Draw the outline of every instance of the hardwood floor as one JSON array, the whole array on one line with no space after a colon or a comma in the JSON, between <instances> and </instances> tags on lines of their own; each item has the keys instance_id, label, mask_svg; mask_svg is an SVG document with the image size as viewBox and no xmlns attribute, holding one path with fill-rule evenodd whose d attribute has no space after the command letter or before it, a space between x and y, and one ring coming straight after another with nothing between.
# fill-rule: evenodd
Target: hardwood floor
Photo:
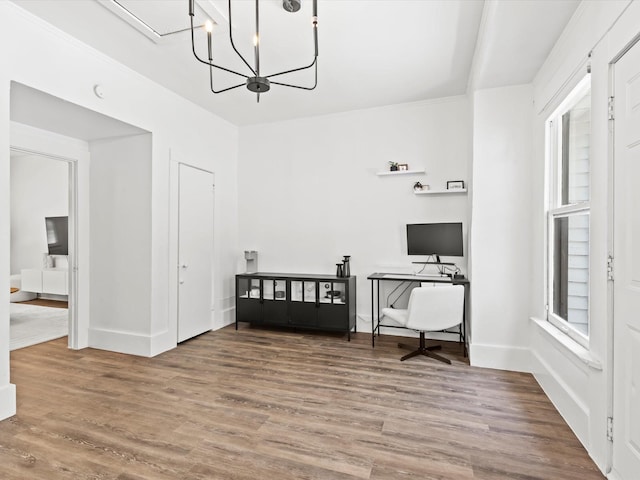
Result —
<instances>
[{"instance_id":1,"label":"hardwood floor","mask_svg":"<svg viewBox=\"0 0 640 480\"><path fill-rule=\"evenodd\" d=\"M398 337L382 337L374 350L368 334L357 333L349 344L344 337L329 334L256 329L241 325L239 332L230 327L200 336L163 355L149 359L90 349L71 351L59 340L11 352L11 381L17 385L18 415L0 423L0 477L4 480L73 479L162 480L319 479L326 480L371 479L591 480L604 479L531 375L469 367L456 344L446 345L443 354L454 361L451 366L423 357L400 363L401 350L397 348Z\"/></svg>"},{"instance_id":2,"label":"hardwood floor","mask_svg":"<svg viewBox=\"0 0 640 480\"><path fill-rule=\"evenodd\" d=\"M48 299L36 298L37 299L21 302L18 303L25 304L36 305L41 306L57 308L68 308L68 301L52 300Z\"/></svg>"}]
</instances>

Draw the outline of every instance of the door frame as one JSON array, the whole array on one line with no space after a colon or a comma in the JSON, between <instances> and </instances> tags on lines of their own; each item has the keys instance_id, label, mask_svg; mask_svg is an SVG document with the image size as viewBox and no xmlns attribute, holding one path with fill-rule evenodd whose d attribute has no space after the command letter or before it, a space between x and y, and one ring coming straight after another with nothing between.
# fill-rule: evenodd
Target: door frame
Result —
<instances>
[{"instance_id":1,"label":"door frame","mask_svg":"<svg viewBox=\"0 0 640 480\"><path fill-rule=\"evenodd\" d=\"M68 348L76 350L84 347L79 346L78 307L78 281L77 277L78 267L78 253L81 248L79 244L78 226L78 184L77 159L58 155L33 149L15 146L11 141L10 153L18 153L26 155L37 156L53 161L58 161L66 163L68 167L68 214L69 220L68 269L69 281L68 308Z\"/></svg>"},{"instance_id":2,"label":"door frame","mask_svg":"<svg viewBox=\"0 0 640 480\"><path fill-rule=\"evenodd\" d=\"M614 119L609 119L608 144L608 221L607 230L608 254L612 261L614 266L616 261L615 240L615 229L616 223L615 219L616 207L615 203L616 185L615 169L616 159L615 149L616 131L615 124L616 110L618 106L615 102L616 95L615 86L615 76L616 64L633 48L640 43L640 32L630 40L609 62L608 81L608 98L614 97ZM607 290L608 314L609 322L607 348L607 374L608 378L607 399L607 416L612 419L616 413L614 408L615 404L616 388L614 369L615 365L615 338L616 320L614 307L615 303L615 269L614 272L614 280L609 280ZM613 464L615 443L611 440L608 444L606 474L615 474Z\"/></svg>"},{"instance_id":3,"label":"door frame","mask_svg":"<svg viewBox=\"0 0 640 480\"><path fill-rule=\"evenodd\" d=\"M178 331L179 309L178 301L179 283L179 205L180 195L179 166L183 165L203 171L212 175L214 185L213 190L214 230L211 279L212 283L211 306L214 318L216 314L215 288L216 282L214 273L216 264L215 241L216 230L215 226L216 218L215 199L216 191L215 187L216 179L215 172L186 160L189 157L171 148L169 174L170 181L169 220L169 262L168 266L169 278L167 302L169 317L169 330L174 337L173 346L178 346Z\"/></svg>"}]
</instances>

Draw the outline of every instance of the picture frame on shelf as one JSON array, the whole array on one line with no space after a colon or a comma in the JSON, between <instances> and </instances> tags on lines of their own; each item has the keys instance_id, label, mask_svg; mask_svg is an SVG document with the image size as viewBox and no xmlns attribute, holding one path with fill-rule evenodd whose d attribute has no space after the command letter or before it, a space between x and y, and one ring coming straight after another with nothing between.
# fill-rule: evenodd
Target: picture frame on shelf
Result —
<instances>
[{"instance_id":1,"label":"picture frame on shelf","mask_svg":"<svg viewBox=\"0 0 640 480\"><path fill-rule=\"evenodd\" d=\"M447 181L447 182L446 186L447 190L462 190L466 187L463 180L457 180L455 181Z\"/></svg>"},{"instance_id":2,"label":"picture frame on shelf","mask_svg":"<svg viewBox=\"0 0 640 480\"><path fill-rule=\"evenodd\" d=\"M402 164L397 164L398 170L399 171L408 171L409 169L409 168L408 164L404 163Z\"/></svg>"}]
</instances>

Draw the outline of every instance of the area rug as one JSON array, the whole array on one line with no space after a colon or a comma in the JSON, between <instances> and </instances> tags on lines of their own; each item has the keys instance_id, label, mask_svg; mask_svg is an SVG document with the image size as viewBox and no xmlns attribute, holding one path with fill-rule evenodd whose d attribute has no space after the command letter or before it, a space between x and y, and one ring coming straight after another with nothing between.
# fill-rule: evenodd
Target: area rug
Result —
<instances>
[{"instance_id":1,"label":"area rug","mask_svg":"<svg viewBox=\"0 0 640 480\"><path fill-rule=\"evenodd\" d=\"M68 310L61 308L55 308L32 305L25 305L17 303L10 303L10 350L14 350L63 337L68 334Z\"/></svg>"}]
</instances>

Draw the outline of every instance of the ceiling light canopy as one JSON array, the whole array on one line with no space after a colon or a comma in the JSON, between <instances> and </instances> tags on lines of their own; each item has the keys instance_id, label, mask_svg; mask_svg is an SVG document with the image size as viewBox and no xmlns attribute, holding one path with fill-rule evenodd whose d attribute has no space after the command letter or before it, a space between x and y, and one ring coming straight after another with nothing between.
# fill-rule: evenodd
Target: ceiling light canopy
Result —
<instances>
[{"instance_id":1,"label":"ceiling light canopy","mask_svg":"<svg viewBox=\"0 0 640 480\"><path fill-rule=\"evenodd\" d=\"M253 41L254 47L254 62L253 67L235 47L233 36L232 21L231 0L228 0L228 10L229 38L232 48L249 70L248 75L213 63L212 33L214 24L209 20L205 26L207 37L208 60L201 59L196 52L195 45L194 23L194 0L189 0L189 13L191 25L191 40L193 54L198 61L209 66L210 85L211 91L215 94L222 93L245 85L249 91L256 93L258 103L261 94L270 90L271 84L306 90L314 90L317 85L318 30L317 7L317 0L312 0L313 4L312 25L313 31L314 53L313 61L308 65L264 76L261 75L260 55L259 0L255 0L255 32ZM314 68L314 84L310 87L303 86L271 80L271 78L304 70ZM244 82L218 90L214 89L213 72L214 68L245 78ZM283 10L294 13L300 9L301 0L283 0Z\"/></svg>"}]
</instances>

